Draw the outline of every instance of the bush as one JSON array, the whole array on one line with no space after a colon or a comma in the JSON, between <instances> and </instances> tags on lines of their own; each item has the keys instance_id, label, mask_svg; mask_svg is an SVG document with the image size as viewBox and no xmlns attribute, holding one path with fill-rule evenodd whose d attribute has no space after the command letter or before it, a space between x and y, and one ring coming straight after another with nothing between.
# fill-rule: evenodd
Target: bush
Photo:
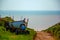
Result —
<instances>
[{"instance_id":1,"label":"bush","mask_svg":"<svg viewBox=\"0 0 60 40\"><path fill-rule=\"evenodd\" d=\"M4 26L4 21L0 21L0 26Z\"/></svg>"},{"instance_id":2,"label":"bush","mask_svg":"<svg viewBox=\"0 0 60 40\"><path fill-rule=\"evenodd\" d=\"M49 28L43 31L50 32L55 38L56 36L57 40L60 40L60 23L58 23Z\"/></svg>"}]
</instances>

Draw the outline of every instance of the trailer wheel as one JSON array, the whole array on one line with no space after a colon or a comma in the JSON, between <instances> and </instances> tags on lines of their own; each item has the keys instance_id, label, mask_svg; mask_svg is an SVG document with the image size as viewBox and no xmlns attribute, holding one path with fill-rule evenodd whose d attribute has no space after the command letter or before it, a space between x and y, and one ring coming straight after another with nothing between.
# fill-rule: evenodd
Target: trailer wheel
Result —
<instances>
[{"instance_id":1,"label":"trailer wheel","mask_svg":"<svg viewBox=\"0 0 60 40\"><path fill-rule=\"evenodd\" d=\"M30 33L27 29L26 34L30 34Z\"/></svg>"},{"instance_id":2,"label":"trailer wheel","mask_svg":"<svg viewBox=\"0 0 60 40\"><path fill-rule=\"evenodd\" d=\"M10 32L14 33L13 32L15 31L11 28L10 27Z\"/></svg>"},{"instance_id":3,"label":"trailer wheel","mask_svg":"<svg viewBox=\"0 0 60 40\"><path fill-rule=\"evenodd\" d=\"M6 27L6 31L10 30L9 29L7 25Z\"/></svg>"},{"instance_id":4,"label":"trailer wheel","mask_svg":"<svg viewBox=\"0 0 60 40\"><path fill-rule=\"evenodd\" d=\"M17 36L18 34L18 30L16 28L15 33Z\"/></svg>"},{"instance_id":5,"label":"trailer wheel","mask_svg":"<svg viewBox=\"0 0 60 40\"><path fill-rule=\"evenodd\" d=\"M5 29L6 27L6 31L8 31L10 26L9 27L9 22L5 21L4 24Z\"/></svg>"}]
</instances>

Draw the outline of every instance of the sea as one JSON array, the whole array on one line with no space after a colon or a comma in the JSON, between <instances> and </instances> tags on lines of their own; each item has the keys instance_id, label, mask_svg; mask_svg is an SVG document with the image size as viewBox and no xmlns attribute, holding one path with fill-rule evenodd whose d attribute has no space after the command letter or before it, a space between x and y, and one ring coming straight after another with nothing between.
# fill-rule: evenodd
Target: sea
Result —
<instances>
[{"instance_id":1,"label":"sea","mask_svg":"<svg viewBox=\"0 0 60 40\"><path fill-rule=\"evenodd\" d=\"M29 19L28 24L28 28L34 29L35 31L39 31L44 30L54 25L55 25L55 24L60 22L60 11L55 11L57 10L53 11L27 11L15 10L0 10L0 17L3 17L1 18L8 16L12 18L16 21L19 21L24 19L25 17L27 21L27 19Z\"/></svg>"}]
</instances>

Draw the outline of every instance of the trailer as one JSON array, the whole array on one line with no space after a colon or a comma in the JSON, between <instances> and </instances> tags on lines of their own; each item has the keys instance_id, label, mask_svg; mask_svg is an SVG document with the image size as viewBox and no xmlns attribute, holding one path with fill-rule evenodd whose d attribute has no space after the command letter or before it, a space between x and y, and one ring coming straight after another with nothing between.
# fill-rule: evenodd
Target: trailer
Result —
<instances>
[{"instance_id":1,"label":"trailer","mask_svg":"<svg viewBox=\"0 0 60 40\"><path fill-rule=\"evenodd\" d=\"M26 19L18 21L8 22L6 21L4 25L4 26L6 29L6 31L10 30L10 32L15 32L17 34L29 34L29 32L30 31L26 30L28 23L28 19L27 22L24 20Z\"/></svg>"}]
</instances>

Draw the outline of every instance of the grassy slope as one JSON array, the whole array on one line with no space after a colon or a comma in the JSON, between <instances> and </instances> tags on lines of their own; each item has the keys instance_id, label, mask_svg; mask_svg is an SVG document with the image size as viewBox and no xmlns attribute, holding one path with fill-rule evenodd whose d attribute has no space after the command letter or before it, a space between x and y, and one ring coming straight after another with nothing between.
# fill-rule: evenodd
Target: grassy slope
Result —
<instances>
[{"instance_id":1,"label":"grassy slope","mask_svg":"<svg viewBox=\"0 0 60 40\"><path fill-rule=\"evenodd\" d=\"M36 32L32 29L28 29L30 28L26 29L30 31L30 34L28 35L22 35L24 34L19 35L15 35L15 33L11 33L10 31L6 31L4 30L5 28L1 26L0 27L0 40L33 40L33 36L34 36Z\"/></svg>"},{"instance_id":2,"label":"grassy slope","mask_svg":"<svg viewBox=\"0 0 60 40\"><path fill-rule=\"evenodd\" d=\"M30 33L29 35L21 35L23 34L19 35L15 35L15 33L11 33L10 31L4 31L5 28L3 27L4 25L3 26L5 20L6 21L10 21L8 22L15 21L10 17L3 17L5 18L1 18L0 23L0 40L33 40L33 36L34 36L36 32L32 29L27 28L28 31L29 29ZM2 29L3 29L3 30L2 31Z\"/></svg>"},{"instance_id":3,"label":"grassy slope","mask_svg":"<svg viewBox=\"0 0 60 40\"><path fill-rule=\"evenodd\" d=\"M56 39L56 40L60 40L60 23L58 23L49 28L44 31L51 33Z\"/></svg>"}]
</instances>

